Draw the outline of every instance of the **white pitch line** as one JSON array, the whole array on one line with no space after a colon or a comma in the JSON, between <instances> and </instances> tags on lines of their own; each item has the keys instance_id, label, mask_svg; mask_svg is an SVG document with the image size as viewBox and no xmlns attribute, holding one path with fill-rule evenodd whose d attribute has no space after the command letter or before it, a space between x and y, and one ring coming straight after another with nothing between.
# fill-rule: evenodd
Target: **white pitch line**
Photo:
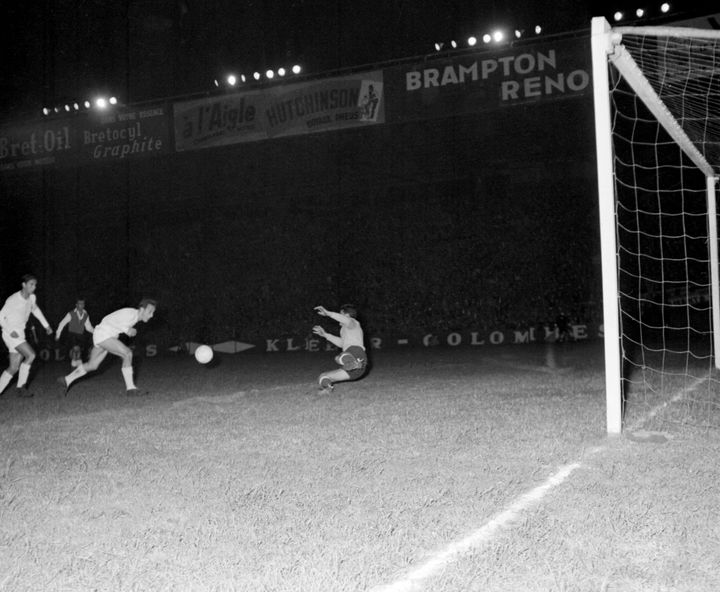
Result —
<instances>
[{"instance_id":1,"label":"white pitch line","mask_svg":"<svg viewBox=\"0 0 720 592\"><path fill-rule=\"evenodd\" d=\"M564 482L570 474L581 466L579 462L563 466L541 485L522 495L505 510L466 537L458 541L450 543L445 549L437 553L423 564L413 569L403 577L392 583L372 588L370 592L416 592L421 589L423 581L436 574L463 555L479 547L488 542L497 530L517 520L520 514L529 507L540 500L552 489ZM591 452L597 452L602 448L596 448Z\"/></svg>"},{"instance_id":2,"label":"white pitch line","mask_svg":"<svg viewBox=\"0 0 720 592\"><path fill-rule=\"evenodd\" d=\"M410 571L399 579L389 584L374 587L368 592L419 592L422 588L424 580L433 576L465 554L480 547L488 542L496 531L517 520L520 514L533 504L541 500L550 490L564 482L575 470L581 467L582 463L576 462L562 467L542 484L518 498L505 510L463 539L451 543L424 563ZM633 430L671 404L683 399L686 395L694 390L707 379L702 377L678 392L670 401L660 404L625 430ZM586 451L586 456L604 451L606 446L597 446Z\"/></svg>"},{"instance_id":3,"label":"white pitch line","mask_svg":"<svg viewBox=\"0 0 720 592\"><path fill-rule=\"evenodd\" d=\"M628 431L632 431L637 429L646 422L656 416L661 411L670 405L681 400L696 389L703 383L709 379L706 377L702 377L696 379L691 385L681 390L671 399L657 406L651 410L645 415L640 418L633 424L624 428Z\"/></svg>"}]
</instances>

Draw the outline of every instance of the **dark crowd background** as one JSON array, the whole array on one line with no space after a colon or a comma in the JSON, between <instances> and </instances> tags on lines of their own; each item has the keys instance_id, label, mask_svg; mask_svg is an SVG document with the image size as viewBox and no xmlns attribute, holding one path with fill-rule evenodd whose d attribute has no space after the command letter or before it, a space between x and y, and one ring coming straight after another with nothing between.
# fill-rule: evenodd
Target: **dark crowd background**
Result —
<instances>
[{"instance_id":1,"label":"dark crowd background","mask_svg":"<svg viewBox=\"0 0 720 592\"><path fill-rule=\"evenodd\" d=\"M317 319L312 309L320 304L332 309L349 300L359 305L368 334L409 334L448 330L500 330L541 325L562 315L574 322L600 322L601 284L591 95L576 98L517 106L474 115L313 134L112 163L9 173L0 178L2 194L0 287L3 299L20 288L20 275L30 272L39 276L38 301L53 327L82 295L94 321L122 306L134 305L146 295L160 300L159 314L147 331L156 343L247 341L286 336L307 336Z\"/></svg>"}]
</instances>

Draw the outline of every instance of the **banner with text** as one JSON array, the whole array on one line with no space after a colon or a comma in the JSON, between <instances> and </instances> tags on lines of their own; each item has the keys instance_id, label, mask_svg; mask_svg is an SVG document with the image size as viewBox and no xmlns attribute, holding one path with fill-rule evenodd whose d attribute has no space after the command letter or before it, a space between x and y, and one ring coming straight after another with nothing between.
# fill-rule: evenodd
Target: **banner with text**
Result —
<instances>
[{"instance_id":1,"label":"banner with text","mask_svg":"<svg viewBox=\"0 0 720 592\"><path fill-rule=\"evenodd\" d=\"M10 124L0 128L0 171L14 171L49 166L69 166L94 162L120 161L129 158L154 156L172 150L167 105L161 104L128 109L120 107L104 112L86 112L55 120L41 120L14 125Z\"/></svg>"},{"instance_id":2,"label":"banner with text","mask_svg":"<svg viewBox=\"0 0 720 592\"><path fill-rule=\"evenodd\" d=\"M168 106L163 104L143 107L131 110L119 109L97 115L92 115L78 122L79 163L118 161L128 158L149 157L172 151L169 129L169 119Z\"/></svg>"},{"instance_id":3,"label":"banner with text","mask_svg":"<svg viewBox=\"0 0 720 592\"><path fill-rule=\"evenodd\" d=\"M550 41L495 51L487 51L434 59L387 68L384 72L385 92L389 99L386 112L386 121L390 123L462 115L494 110L506 107L592 94L589 37Z\"/></svg>"},{"instance_id":4,"label":"banner with text","mask_svg":"<svg viewBox=\"0 0 720 592\"><path fill-rule=\"evenodd\" d=\"M174 109L175 144L178 151L184 151L273 138L383 123L385 110L383 75L380 70L355 75L279 86L260 90L176 103Z\"/></svg>"},{"instance_id":5,"label":"banner with text","mask_svg":"<svg viewBox=\"0 0 720 592\"><path fill-rule=\"evenodd\" d=\"M77 149L75 119L63 119L59 120L31 122L15 125L0 128L0 172L23 170L55 165L74 165Z\"/></svg>"},{"instance_id":6,"label":"banner with text","mask_svg":"<svg viewBox=\"0 0 720 592\"><path fill-rule=\"evenodd\" d=\"M378 124L439 118L485 112L516 105L525 105L591 95L591 72L589 36L551 40L526 45L433 58L427 56L420 61L350 75L272 86L260 89L184 101L131 108L116 108L100 114L92 111L61 118L9 124L0 127L0 172L51 166L66 166L96 162L121 161L128 158L148 157L172 151L186 151L267 139Z\"/></svg>"}]
</instances>

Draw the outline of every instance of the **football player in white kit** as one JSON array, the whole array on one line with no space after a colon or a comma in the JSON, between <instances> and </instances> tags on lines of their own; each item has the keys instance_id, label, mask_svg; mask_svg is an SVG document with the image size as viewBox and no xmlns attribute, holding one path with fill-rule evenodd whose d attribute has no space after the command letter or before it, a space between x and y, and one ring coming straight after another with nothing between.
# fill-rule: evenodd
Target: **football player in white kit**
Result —
<instances>
[{"instance_id":1,"label":"football player in white kit","mask_svg":"<svg viewBox=\"0 0 720 592\"><path fill-rule=\"evenodd\" d=\"M22 277L22 285L21 290L9 296L0 312L0 324L3 340L8 349L9 355L9 366L0 376L0 394L4 391L16 373L18 373L17 390L17 397L32 397L33 393L28 390L26 386L28 380L30 369L36 355L34 350L26 340L25 335L26 326L31 314L37 318L45 329L47 334L51 335L53 331L36 302L35 292L37 285L37 278L29 273Z\"/></svg>"},{"instance_id":2,"label":"football player in white kit","mask_svg":"<svg viewBox=\"0 0 720 592\"><path fill-rule=\"evenodd\" d=\"M63 386L66 395L71 384L76 380L97 369L109 352L123 360L121 370L128 396L146 395L148 391L140 391L134 384L134 375L132 363L133 351L118 338L121 332L132 338L138 331L133 327L139 322L148 322L154 315L158 303L154 299L145 298L140 301L138 308L126 308L120 309L104 317L99 324L95 326L93 334L93 346L88 361L78 366L74 371L58 380Z\"/></svg>"},{"instance_id":3,"label":"football player in white kit","mask_svg":"<svg viewBox=\"0 0 720 592\"><path fill-rule=\"evenodd\" d=\"M361 377L367 369L367 356L364 344L364 335L361 325L357 319L357 308L351 304L346 304L341 307L340 312L331 312L321 305L313 308L319 315L328 317L340 323L340 335L338 336L327 333L320 325L313 327L313 333L324 338L342 350L335 358L335 362L342 367L322 373L319 377L319 393L324 394L330 393L335 382L355 380Z\"/></svg>"}]
</instances>

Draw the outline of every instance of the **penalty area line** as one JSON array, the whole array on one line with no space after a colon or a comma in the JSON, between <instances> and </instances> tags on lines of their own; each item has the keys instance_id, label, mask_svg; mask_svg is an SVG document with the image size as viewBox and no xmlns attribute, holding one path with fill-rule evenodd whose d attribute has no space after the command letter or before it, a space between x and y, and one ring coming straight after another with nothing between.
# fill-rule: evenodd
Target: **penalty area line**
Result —
<instances>
[{"instance_id":1,"label":"penalty area line","mask_svg":"<svg viewBox=\"0 0 720 592\"><path fill-rule=\"evenodd\" d=\"M498 530L516 521L522 512L542 499L549 491L563 483L582 464L577 462L572 464L564 465L541 485L520 496L506 509L464 538L451 543L445 548L423 563L392 583L374 587L369 592L416 592L422 588L423 581L433 576L464 555L486 544Z\"/></svg>"}]
</instances>

